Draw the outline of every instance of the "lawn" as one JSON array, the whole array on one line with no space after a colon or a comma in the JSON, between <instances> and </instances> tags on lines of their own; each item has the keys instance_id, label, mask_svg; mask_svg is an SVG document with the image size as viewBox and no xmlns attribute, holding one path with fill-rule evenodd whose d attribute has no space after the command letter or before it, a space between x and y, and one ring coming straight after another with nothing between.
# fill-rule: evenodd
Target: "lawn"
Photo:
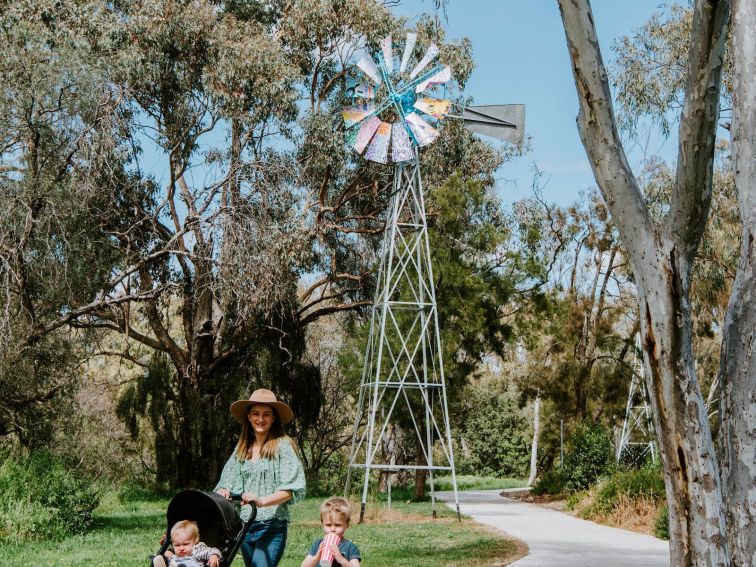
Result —
<instances>
[{"instance_id":1,"label":"lawn","mask_svg":"<svg viewBox=\"0 0 756 567\"><path fill-rule=\"evenodd\" d=\"M480 567L505 565L520 555L517 542L503 538L500 534L466 519L458 523L452 511L441 504L438 519L431 519L430 503L411 503L395 500L390 511L383 502L369 503L366 524L351 526L346 535L361 548L364 565L372 567L431 567L473 565ZM147 558L158 546L158 541L164 529L166 501L120 503L109 497L96 512L96 529L82 536L73 537L57 542L39 542L7 545L0 545L3 566L24 566L53 565L57 567L132 567L149 565ZM295 507L286 552L280 567L298 567L313 539L321 533L318 517L319 499L308 499ZM241 556L237 555L233 565L242 567Z\"/></svg>"}]
</instances>

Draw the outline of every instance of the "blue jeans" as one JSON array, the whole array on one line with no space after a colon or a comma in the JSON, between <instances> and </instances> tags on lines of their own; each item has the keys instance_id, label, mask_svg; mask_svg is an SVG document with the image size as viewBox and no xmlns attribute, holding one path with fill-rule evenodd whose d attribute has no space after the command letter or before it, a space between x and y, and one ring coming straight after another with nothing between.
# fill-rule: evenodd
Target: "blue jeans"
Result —
<instances>
[{"instance_id":1,"label":"blue jeans","mask_svg":"<svg viewBox=\"0 0 756 567\"><path fill-rule=\"evenodd\" d=\"M246 567L277 567L282 557L286 543L287 537L288 522L276 519L255 521L250 528L241 547L242 556Z\"/></svg>"}]
</instances>

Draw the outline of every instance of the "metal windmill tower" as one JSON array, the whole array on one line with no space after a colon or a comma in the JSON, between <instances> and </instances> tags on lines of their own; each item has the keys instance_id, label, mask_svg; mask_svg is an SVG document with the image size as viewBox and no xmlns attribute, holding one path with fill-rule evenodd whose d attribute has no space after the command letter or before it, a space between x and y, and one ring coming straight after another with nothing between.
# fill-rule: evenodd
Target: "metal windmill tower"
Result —
<instances>
[{"instance_id":1,"label":"metal windmill tower","mask_svg":"<svg viewBox=\"0 0 756 567\"><path fill-rule=\"evenodd\" d=\"M638 356L640 349L640 335L636 335L635 348L632 366L632 375L621 434L616 453L616 458L619 462L624 454L628 451L631 446L642 446L642 455L649 454L654 463L656 459L656 449L654 441L652 418L650 411L644 376L645 372L643 362Z\"/></svg>"},{"instance_id":2,"label":"metal windmill tower","mask_svg":"<svg viewBox=\"0 0 756 567\"><path fill-rule=\"evenodd\" d=\"M345 492L349 491L352 469L364 471L360 521L364 520L371 471L427 470L429 474L433 512L437 511L433 473L440 472L451 475L457 513L459 506L438 316L418 149L433 142L439 134L432 124L446 117L461 119L473 131L521 144L524 119L524 105L502 105L466 108L462 115L450 115L451 101L433 96L434 91L452 78L449 66L436 64L429 67L440 51L433 43L409 71L417 35L410 32L406 38L402 58L395 61L391 35L381 41L376 61L368 54L356 64L370 81L355 84L351 89L353 96L360 99L343 110L348 143L368 160L396 165L360 388ZM416 434L417 445L423 456L424 465L398 464L381 459L380 450L400 413L406 429Z\"/></svg>"}]
</instances>

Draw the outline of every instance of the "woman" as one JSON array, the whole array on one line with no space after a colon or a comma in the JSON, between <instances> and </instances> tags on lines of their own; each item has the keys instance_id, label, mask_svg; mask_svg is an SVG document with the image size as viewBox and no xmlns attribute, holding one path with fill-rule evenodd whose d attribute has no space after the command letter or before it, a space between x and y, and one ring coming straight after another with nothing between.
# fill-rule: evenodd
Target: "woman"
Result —
<instances>
[{"instance_id":1,"label":"woman","mask_svg":"<svg viewBox=\"0 0 756 567\"><path fill-rule=\"evenodd\" d=\"M247 521L251 513L251 508L245 505L254 502L258 509L257 516L250 529L241 548L243 558L246 567L274 567L278 565L285 548L288 524L290 518L289 505L305 497L305 478L302 465L297 455L294 441L284 433L284 425L292 420L293 413L289 406L277 400L274 393L266 389L258 389L253 392L249 400L239 400L233 403L230 410L233 417L243 425L236 449L225 465L215 491L226 498L232 493L241 493L243 504L241 514L242 520Z\"/></svg>"}]
</instances>

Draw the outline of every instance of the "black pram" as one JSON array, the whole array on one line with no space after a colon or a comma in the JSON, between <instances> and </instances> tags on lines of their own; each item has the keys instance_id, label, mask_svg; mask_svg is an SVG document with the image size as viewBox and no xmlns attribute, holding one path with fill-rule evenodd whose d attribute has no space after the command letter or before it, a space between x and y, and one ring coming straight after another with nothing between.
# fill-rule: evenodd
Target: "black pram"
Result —
<instances>
[{"instance_id":1,"label":"black pram","mask_svg":"<svg viewBox=\"0 0 756 567\"><path fill-rule=\"evenodd\" d=\"M198 526L201 540L209 546L218 548L222 555L220 566L225 567L230 565L244 540L246 534L256 516L256 506L252 504L252 512L249 519L246 523L242 521L235 505L217 493L188 490L176 494L169 503L166 514L167 520L167 526L165 540L155 555L163 555L170 546L170 530L177 521L188 520L196 522ZM232 500L241 501L241 495L231 494Z\"/></svg>"}]
</instances>

